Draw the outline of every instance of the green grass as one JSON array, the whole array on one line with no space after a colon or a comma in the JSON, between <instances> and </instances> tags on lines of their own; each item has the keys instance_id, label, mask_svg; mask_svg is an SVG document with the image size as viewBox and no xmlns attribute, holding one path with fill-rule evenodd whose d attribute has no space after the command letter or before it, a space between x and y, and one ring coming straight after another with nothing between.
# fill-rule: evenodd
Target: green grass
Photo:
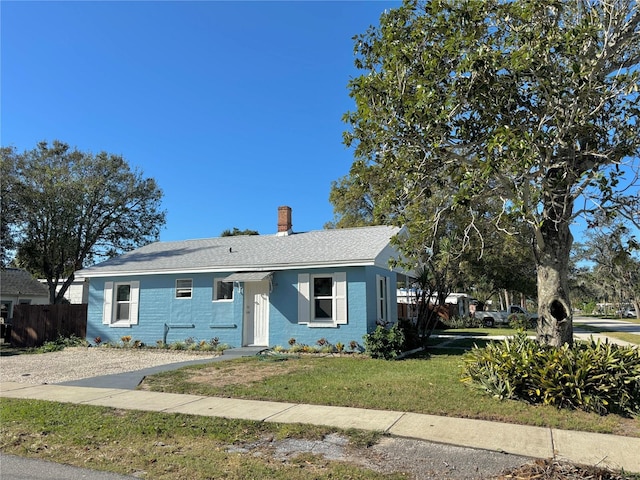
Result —
<instances>
[{"instance_id":1,"label":"green grass","mask_svg":"<svg viewBox=\"0 0 640 480\"><path fill-rule=\"evenodd\" d=\"M72 465L153 479L263 479L302 480L343 478L348 479L398 479L407 478L400 474L384 475L351 464L329 461L309 454L287 462L275 459L269 454L268 439L301 438L317 440L337 429L304 425L277 424L153 412L123 411L103 407L57 403L31 400L3 399L0 405L0 452L49 460ZM354 447L363 447L376 441L376 433L340 432L349 438ZM246 454L228 452L229 447L250 446L261 442L267 445Z\"/></svg>"},{"instance_id":2,"label":"green grass","mask_svg":"<svg viewBox=\"0 0 640 480\"><path fill-rule=\"evenodd\" d=\"M621 332L615 331L615 330L602 327L598 327L590 325L580 324L577 328L595 333L601 334L636 345L640 345L640 335L635 334L631 333Z\"/></svg>"},{"instance_id":3,"label":"green grass","mask_svg":"<svg viewBox=\"0 0 640 480\"><path fill-rule=\"evenodd\" d=\"M467 336L481 337L488 336L512 336L517 332L514 329L505 327L499 327L487 328L484 327L480 328L463 328L440 330L436 330L432 333L435 335L444 335ZM535 335L535 330L528 330L527 333L531 335Z\"/></svg>"},{"instance_id":4,"label":"green grass","mask_svg":"<svg viewBox=\"0 0 640 480\"><path fill-rule=\"evenodd\" d=\"M399 361L370 360L365 357L301 357L278 362L266 362L253 358L196 366L147 377L142 385L149 390L263 400L368 408L491 420L564 429L640 436L640 420L623 418L615 415L601 416L580 411L559 410L552 407L530 405L523 402L507 400L500 401L460 382L461 349L435 349L433 355ZM251 374L252 381L233 381L245 378Z\"/></svg>"},{"instance_id":5,"label":"green grass","mask_svg":"<svg viewBox=\"0 0 640 480\"><path fill-rule=\"evenodd\" d=\"M450 349L460 349L467 350L476 346L482 348L492 341L490 339L476 338L453 338L455 339L447 338L435 338L431 337L426 344L430 347L434 347Z\"/></svg>"},{"instance_id":6,"label":"green grass","mask_svg":"<svg viewBox=\"0 0 640 480\"><path fill-rule=\"evenodd\" d=\"M640 324L640 319L633 317L635 318L623 318L618 315L581 315L581 316L589 318L593 318L595 320L601 319L608 320L613 320L624 321L636 324Z\"/></svg>"}]
</instances>

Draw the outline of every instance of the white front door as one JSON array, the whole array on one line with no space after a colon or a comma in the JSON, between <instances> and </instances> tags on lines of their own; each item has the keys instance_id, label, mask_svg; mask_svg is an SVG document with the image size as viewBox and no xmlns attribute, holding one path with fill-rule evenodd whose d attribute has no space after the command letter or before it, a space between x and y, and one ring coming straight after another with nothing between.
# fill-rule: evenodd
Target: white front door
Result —
<instances>
[{"instance_id":1,"label":"white front door","mask_svg":"<svg viewBox=\"0 0 640 480\"><path fill-rule=\"evenodd\" d=\"M269 312L269 280L258 282L245 282L244 287L244 315L243 338L243 346L268 346Z\"/></svg>"}]
</instances>

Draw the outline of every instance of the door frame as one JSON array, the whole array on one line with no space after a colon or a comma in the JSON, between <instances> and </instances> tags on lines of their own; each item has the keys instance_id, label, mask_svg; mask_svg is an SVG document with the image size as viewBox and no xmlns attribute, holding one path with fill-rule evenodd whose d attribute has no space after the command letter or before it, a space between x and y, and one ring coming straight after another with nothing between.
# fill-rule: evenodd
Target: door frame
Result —
<instances>
[{"instance_id":1,"label":"door frame","mask_svg":"<svg viewBox=\"0 0 640 480\"><path fill-rule=\"evenodd\" d=\"M242 346L268 346L269 338L270 283L269 280L254 282L244 282L243 314ZM261 321L261 325L264 330L264 337L260 343L256 343L256 333L258 330ZM259 298L259 308L256 308L256 297Z\"/></svg>"}]
</instances>

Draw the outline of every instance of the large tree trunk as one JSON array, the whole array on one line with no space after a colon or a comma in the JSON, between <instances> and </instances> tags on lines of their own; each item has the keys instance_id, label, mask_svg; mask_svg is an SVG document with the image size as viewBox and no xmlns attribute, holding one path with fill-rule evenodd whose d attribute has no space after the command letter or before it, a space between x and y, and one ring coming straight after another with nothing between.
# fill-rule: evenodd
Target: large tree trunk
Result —
<instances>
[{"instance_id":1,"label":"large tree trunk","mask_svg":"<svg viewBox=\"0 0 640 480\"><path fill-rule=\"evenodd\" d=\"M558 222L546 220L538 232L539 236L536 245L537 270L538 314L537 339L541 343L559 347L567 343L572 345L573 339L572 310L569 297L568 276L570 252L573 239L569 227L569 220L565 219Z\"/></svg>"}]
</instances>

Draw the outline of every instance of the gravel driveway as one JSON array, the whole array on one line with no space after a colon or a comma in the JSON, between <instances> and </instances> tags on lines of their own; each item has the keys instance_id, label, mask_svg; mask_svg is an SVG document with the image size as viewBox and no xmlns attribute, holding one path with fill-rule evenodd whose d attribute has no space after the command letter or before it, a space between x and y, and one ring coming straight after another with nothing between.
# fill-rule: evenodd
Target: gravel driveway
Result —
<instances>
[{"instance_id":1,"label":"gravel driveway","mask_svg":"<svg viewBox=\"0 0 640 480\"><path fill-rule=\"evenodd\" d=\"M97 376L121 373L167 364L212 358L218 355L214 352L195 352L183 351L104 348L70 347L61 351L39 354L4 355L0 358L0 381L39 384L51 384L82 379Z\"/></svg>"}]
</instances>

